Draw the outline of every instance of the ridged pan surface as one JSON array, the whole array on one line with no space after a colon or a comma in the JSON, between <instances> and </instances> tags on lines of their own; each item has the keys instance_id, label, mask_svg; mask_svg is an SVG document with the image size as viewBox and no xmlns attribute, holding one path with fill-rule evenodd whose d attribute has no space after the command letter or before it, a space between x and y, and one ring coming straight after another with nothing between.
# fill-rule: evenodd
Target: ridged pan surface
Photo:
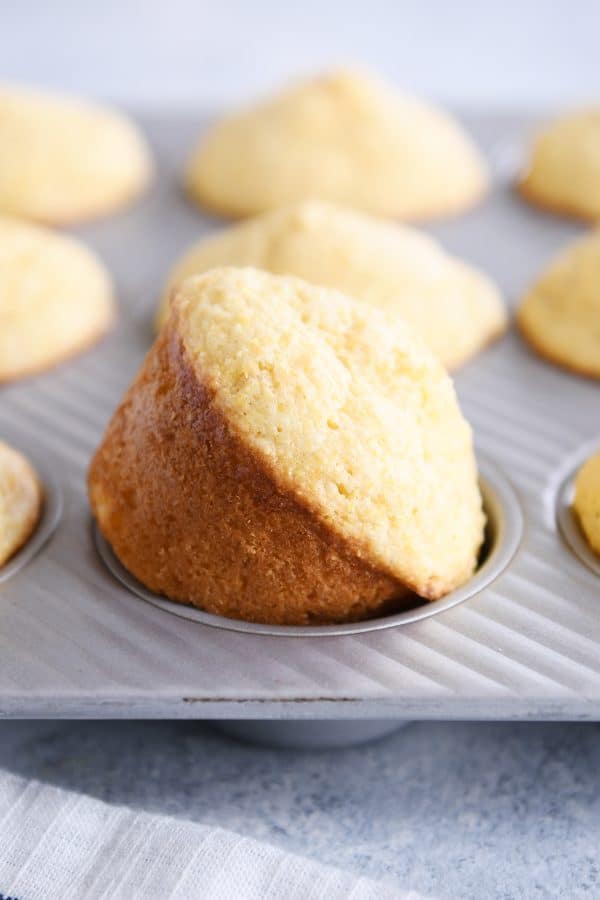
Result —
<instances>
[{"instance_id":1,"label":"ridged pan surface","mask_svg":"<svg viewBox=\"0 0 600 900\"><path fill-rule=\"evenodd\" d=\"M115 579L101 561L93 541L85 489L86 466L112 412L150 345L152 317L167 269L192 240L220 226L186 202L177 182L183 161L205 121L200 116L156 117L141 119L159 157L159 177L152 191L131 210L78 231L102 256L114 274L121 306L120 322L112 335L93 351L43 376L0 388L0 435L43 461L64 498L64 512L53 537L26 564L0 584L0 716L264 718L453 718L486 719L600 718L600 578L571 548L556 524L565 482L582 453L600 443L600 385L552 367L533 355L513 331L461 370L455 379L463 410L474 426L478 452L511 483L519 499L524 527L518 550L502 574L478 595L431 618L369 633L296 638L236 632L203 626L141 601ZM446 247L488 271L499 283L511 307L552 255L585 228L524 206L509 186L509 177L534 125L534 118L508 116L473 116L468 122L497 172L491 195L473 212L430 228Z\"/></svg>"}]
</instances>

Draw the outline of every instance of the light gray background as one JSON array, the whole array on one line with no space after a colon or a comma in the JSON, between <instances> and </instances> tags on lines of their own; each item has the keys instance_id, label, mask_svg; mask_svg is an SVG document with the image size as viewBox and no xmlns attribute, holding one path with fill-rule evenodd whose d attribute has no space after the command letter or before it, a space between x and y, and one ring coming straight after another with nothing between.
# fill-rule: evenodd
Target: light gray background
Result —
<instances>
[{"instance_id":1,"label":"light gray background","mask_svg":"<svg viewBox=\"0 0 600 900\"><path fill-rule=\"evenodd\" d=\"M599 895L597 851L600 822L600 733L596 725L496 726L417 724L381 743L343 752L310 754L261 750L234 743L197 724L43 723L0 723L0 766L115 801L221 824L309 855L446 898L594 897ZM363 61L405 86L464 108L553 108L600 98L600 3L596 2L404 2L238 2L203 3L180 0L165 2L9 2L0 3L0 70L3 78L70 88L136 106L218 107L256 94L289 75L325 66L334 61Z\"/></svg>"},{"instance_id":2,"label":"light gray background","mask_svg":"<svg viewBox=\"0 0 600 900\"><path fill-rule=\"evenodd\" d=\"M95 3L78 0L4 0L0 5L0 69L4 77L73 88L137 105L215 105L253 96L292 74L329 66L332 62L363 61L406 87L465 107L487 105L510 107L555 106L592 98L600 93L600 4L595 0L510 0L495 4L473 0L305 0L295 3L284 0L204 0L104 0Z\"/></svg>"}]
</instances>

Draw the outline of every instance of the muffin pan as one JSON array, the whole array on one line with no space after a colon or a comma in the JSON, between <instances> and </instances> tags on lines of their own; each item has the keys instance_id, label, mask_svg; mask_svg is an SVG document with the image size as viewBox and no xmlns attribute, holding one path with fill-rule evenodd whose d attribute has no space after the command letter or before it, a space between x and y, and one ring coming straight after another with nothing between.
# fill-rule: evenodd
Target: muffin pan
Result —
<instances>
[{"instance_id":1,"label":"muffin pan","mask_svg":"<svg viewBox=\"0 0 600 900\"><path fill-rule=\"evenodd\" d=\"M85 468L109 418L152 340L151 323L166 272L188 243L217 226L185 201L177 185L182 163L201 125L200 118L155 116L142 121L159 157L159 181L133 210L79 231L107 262L117 282L122 316L113 334L94 350L43 376L0 388L0 434L32 457L49 489L44 521L26 548L2 571L0 590L0 716L184 717L245 719L600 718L600 574L575 552L561 515L569 496L565 481L584 451L600 441L600 384L571 375L535 358L513 330L454 376L462 407L473 425L491 525L489 554L471 583L442 601L391 617L351 626L299 630L293 641L282 637L279 629L218 620L214 629L190 618L215 619L178 606L174 616L169 601L142 602L108 571L96 550L85 491ZM469 123L498 173L493 193L473 212L430 228L449 250L482 267L498 280L511 306L555 252L582 231L584 227L531 210L510 189L505 168L525 142L533 119L477 116ZM56 524L62 491L69 503L53 539L40 548L48 533L46 515ZM105 559L111 552L99 541Z\"/></svg>"}]
</instances>

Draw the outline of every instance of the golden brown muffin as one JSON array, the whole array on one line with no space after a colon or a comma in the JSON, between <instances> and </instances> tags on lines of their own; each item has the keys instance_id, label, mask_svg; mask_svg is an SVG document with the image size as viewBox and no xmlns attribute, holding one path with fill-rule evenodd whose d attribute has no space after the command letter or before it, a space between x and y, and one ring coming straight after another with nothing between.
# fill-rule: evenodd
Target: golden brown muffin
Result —
<instances>
[{"instance_id":1,"label":"golden brown muffin","mask_svg":"<svg viewBox=\"0 0 600 900\"><path fill-rule=\"evenodd\" d=\"M167 319L169 305L168 298L174 287L185 278L219 266L251 266L277 274L293 275L322 286L335 288L356 298L396 312L412 325L447 368L456 368L501 334L506 329L507 317L499 292L490 279L465 263L448 255L429 237L411 228L385 222L361 213L318 202L308 202L262 214L200 241L191 248L176 265L168 280L157 318L159 326Z\"/></svg>"},{"instance_id":2,"label":"golden brown muffin","mask_svg":"<svg viewBox=\"0 0 600 900\"><path fill-rule=\"evenodd\" d=\"M54 225L72 223L107 214L127 204L147 186L152 172L151 158L144 138L132 122L116 111L67 96L6 85L0 87L0 212Z\"/></svg>"},{"instance_id":3,"label":"golden brown muffin","mask_svg":"<svg viewBox=\"0 0 600 900\"><path fill-rule=\"evenodd\" d=\"M461 415L452 384L440 363L402 320L333 291L251 269L220 269L185 280L176 293L173 312L113 419L88 473L90 500L100 528L125 566L152 590L223 616L276 624L349 621L370 617L401 603L407 589L434 600L467 580L475 569L484 523L470 428Z\"/></svg>"},{"instance_id":4,"label":"golden brown muffin","mask_svg":"<svg viewBox=\"0 0 600 900\"><path fill-rule=\"evenodd\" d=\"M4 565L26 542L33 532L39 520L42 506L42 490L38 477L29 463L22 454L0 441L0 566Z\"/></svg>"},{"instance_id":5,"label":"golden brown muffin","mask_svg":"<svg viewBox=\"0 0 600 900\"><path fill-rule=\"evenodd\" d=\"M573 508L579 520L583 532L591 548L600 556L600 450L587 460L579 471L575 483L575 496Z\"/></svg>"},{"instance_id":6,"label":"golden brown muffin","mask_svg":"<svg viewBox=\"0 0 600 900\"><path fill-rule=\"evenodd\" d=\"M523 299L517 318L521 332L534 349L546 358L570 370L600 379L600 229L563 250L537 280Z\"/></svg>"},{"instance_id":7,"label":"golden brown muffin","mask_svg":"<svg viewBox=\"0 0 600 900\"><path fill-rule=\"evenodd\" d=\"M557 119L540 132L534 142L528 163L519 183L519 191L529 201L550 211L590 220L600 219L600 108L575 112Z\"/></svg>"},{"instance_id":8,"label":"golden brown muffin","mask_svg":"<svg viewBox=\"0 0 600 900\"><path fill-rule=\"evenodd\" d=\"M116 309L110 277L100 260L78 240L54 233L46 228L0 216L0 383L44 370L85 349L104 335L114 321Z\"/></svg>"},{"instance_id":9,"label":"golden brown muffin","mask_svg":"<svg viewBox=\"0 0 600 900\"><path fill-rule=\"evenodd\" d=\"M360 70L342 69L291 86L273 98L221 120L201 139L190 160L185 180L190 196L201 205L226 216L243 217L308 199L331 201L380 215L408 219L424 219L455 214L477 203L487 187L487 169L478 151L459 124L443 111L398 92L374 76Z\"/></svg>"}]
</instances>

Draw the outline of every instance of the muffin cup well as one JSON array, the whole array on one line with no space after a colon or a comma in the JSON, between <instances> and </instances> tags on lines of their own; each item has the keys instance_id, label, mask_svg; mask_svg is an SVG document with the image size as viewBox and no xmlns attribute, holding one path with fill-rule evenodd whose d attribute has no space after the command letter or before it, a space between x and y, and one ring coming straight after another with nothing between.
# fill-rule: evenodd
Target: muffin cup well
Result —
<instances>
[{"instance_id":1,"label":"muffin cup well","mask_svg":"<svg viewBox=\"0 0 600 900\"><path fill-rule=\"evenodd\" d=\"M353 623L309 626L287 626L256 623L222 617L205 612L197 608L169 600L149 590L122 565L98 527L93 521L93 536L99 555L108 569L123 585L140 598L165 611L198 623L227 630L247 633L291 637L327 637L337 635L352 635L409 624L434 616L475 596L492 583L509 564L519 546L523 528L523 519L520 505L513 488L497 468L487 461L480 461L480 485L487 517L486 538L478 569L468 582L439 600L433 602L423 601L417 606L399 613Z\"/></svg>"}]
</instances>

